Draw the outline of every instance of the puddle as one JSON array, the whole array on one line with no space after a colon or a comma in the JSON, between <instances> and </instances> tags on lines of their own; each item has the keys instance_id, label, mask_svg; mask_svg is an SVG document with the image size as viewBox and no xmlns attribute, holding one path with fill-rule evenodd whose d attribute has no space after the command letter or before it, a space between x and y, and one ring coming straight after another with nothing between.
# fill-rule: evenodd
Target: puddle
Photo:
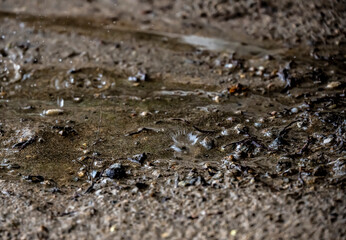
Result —
<instances>
[{"instance_id":1,"label":"puddle","mask_svg":"<svg viewBox=\"0 0 346 240\"><path fill-rule=\"evenodd\" d=\"M2 164L18 164L20 168L1 172L4 179L6 174L31 175L42 175L44 179L51 179L60 184L77 184L90 180L92 171L100 173L113 163L122 163L131 177L152 172L152 168L169 169L173 166L179 166L179 174L184 174L194 168L203 172L207 163L220 171L227 169L233 171L236 179L241 176L259 179L267 185L282 181L300 181L300 162L314 162L315 156L303 161L310 143L309 136L314 133L314 144L329 152L329 156L335 158L341 155L338 149L341 139L327 135L340 136L342 97L340 71L331 73L329 66L319 69L326 62L320 61L312 66L316 61L311 59L300 65L308 53L304 52L294 58L294 51L282 48L265 48L263 43L253 44L249 41L230 41L214 38L130 29L113 26L108 22L93 22L85 18L45 17L6 13L1 12L1 21L13 28L12 34L7 34L1 42L2 61L16 66L2 71L0 111L1 152ZM330 117L337 123L321 133L319 129L325 120L319 109L329 109ZM337 91L328 97L323 97L327 82L331 78ZM282 65L287 59L295 59L298 67L283 69ZM317 170L315 166L307 168L305 177L310 180ZM145 153L145 160L132 160L140 155ZM229 57L235 51L238 58ZM275 60L264 58L270 54ZM25 130L30 136L20 134ZM334 144L332 151L328 144ZM321 163L324 168L332 168Z\"/></svg>"}]
</instances>

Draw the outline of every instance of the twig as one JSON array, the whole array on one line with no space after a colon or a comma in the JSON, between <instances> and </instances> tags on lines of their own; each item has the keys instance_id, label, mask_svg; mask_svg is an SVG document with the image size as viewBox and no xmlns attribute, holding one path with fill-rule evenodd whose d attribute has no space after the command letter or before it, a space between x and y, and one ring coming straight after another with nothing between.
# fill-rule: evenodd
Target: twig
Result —
<instances>
[{"instance_id":1,"label":"twig","mask_svg":"<svg viewBox=\"0 0 346 240\"><path fill-rule=\"evenodd\" d=\"M94 185L95 184L94 179L93 179L91 184L84 193L84 194L91 193L93 189Z\"/></svg>"},{"instance_id":2,"label":"twig","mask_svg":"<svg viewBox=\"0 0 346 240\"><path fill-rule=\"evenodd\" d=\"M177 121L181 121L185 123L189 124L191 123L187 120L182 118L171 118L168 120Z\"/></svg>"},{"instance_id":3,"label":"twig","mask_svg":"<svg viewBox=\"0 0 346 240\"><path fill-rule=\"evenodd\" d=\"M189 124L191 123L187 120L183 118L169 118L166 120L159 120L155 122L155 124L159 124L164 122L167 121L178 121L188 124Z\"/></svg>"},{"instance_id":4,"label":"twig","mask_svg":"<svg viewBox=\"0 0 346 240\"><path fill-rule=\"evenodd\" d=\"M302 185L303 187L305 185L305 181L303 179L301 174L302 170L303 169L299 168L298 176L298 180Z\"/></svg>"},{"instance_id":5,"label":"twig","mask_svg":"<svg viewBox=\"0 0 346 240\"><path fill-rule=\"evenodd\" d=\"M205 130L201 129L196 126L193 126L194 129L199 132L209 134L215 133L218 131L212 130Z\"/></svg>"},{"instance_id":6,"label":"twig","mask_svg":"<svg viewBox=\"0 0 346 240\"><path fill-rule=\"evenodd\" d=\"M138 134L144 131L152 131L156 132L156 133L161 131L162 130L152 128L144 127L140 128L139 127L137 131L135 131L126 133L125 136L130 136Z\"/></svg>"},{"instance_id":7,"label":"twig","mask_svg":"<svg viewBox=\"0 0 346 240\"><path fill-rule=\"evenodd\" d=\"M309 136L307 141L301 149L297 154L297 155L301 155L309 150L308 148L311 143L313 142L313 138Z\"/></svg>"},{"instance_id":8,"label":"twig","mask_svg":"<svg viewBox=\"0 0 346 240\"><path fill-rule=\"evenodd\" d=\"M58 218L59 217L69 216L72 215L76 213L76 211L72 211L70 212L66 212L58 214Z\"/></svg>"},{"instance_id":9,"label":"twig","mask_svg":"<svg viewBox=\"0 0 346 240\"><path fill-rule=\"evenodd\" d=\"M95 180L91 173L92 172L91 169L93 165L94 167L95 158L94 154L91 158L92 159L91 164L87 168L88 177L89 175L91 179L91 184L88 188L84 193L90 193L92 190L94 186L95 182ZM95 140L95 142L97 142L99 138L101 126L102 120L102 106L100 106L100 112L98 125L98 129L96 133ZM96 151L95 150L95 144L92 144L92 152Z\"/></svg>"},{"instance_id":10,"label":"twig","mask_svg":"<svg viewBox=\"0 0 346 240\"><path fill-rule=\"evenodd\" d=\"M19 148L21 150L25 148L29 145L35 142L36 138L37 138L37 136L33 136L35 137L32 137L29 139L25 141L20 142L13 145L12 148Z\"/></svg>"},{"instance_id":11,"label":"twig","mask_svg":"<svg viewBox=\"0 0 346 240\"><path fill-rule=\"evenodd\" d=\"M299 121L300 120L296 120L290 123L286 126L279 132L278 137L282 137L287 134L290 129L288 128L290 127L295 123Z\"/></svg>"}]
</instances>

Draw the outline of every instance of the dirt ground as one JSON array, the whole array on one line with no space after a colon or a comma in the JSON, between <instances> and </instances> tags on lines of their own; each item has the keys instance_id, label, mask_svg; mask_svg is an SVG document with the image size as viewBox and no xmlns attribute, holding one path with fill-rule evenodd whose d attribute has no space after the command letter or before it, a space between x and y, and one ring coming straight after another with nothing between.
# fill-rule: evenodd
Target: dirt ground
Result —
<instances>
[{"instance_id":1,"label":"dirt ground","mask_svg":"<svg viewBox=\"0 0 346 240\"><path fill-rule=\"evenodd\" d=\"M345 147L346 5L344 1L330 0L296 1L290 0L196 1L114 0L59 0L0 0L0 239L345 239L346 209L345 190L346 168Z\"/></svg>"}]
</instances>

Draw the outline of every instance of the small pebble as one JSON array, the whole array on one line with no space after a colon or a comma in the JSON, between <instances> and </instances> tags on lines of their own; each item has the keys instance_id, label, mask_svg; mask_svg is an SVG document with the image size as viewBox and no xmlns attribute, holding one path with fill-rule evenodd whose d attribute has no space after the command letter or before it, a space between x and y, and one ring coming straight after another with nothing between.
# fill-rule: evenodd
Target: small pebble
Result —
<instances>
[{"instance_id":1,"label":"small pebble","mask_svg":"<svg viewBox=\"0 0 346 240\"><path fill-rule=\"evenodd\" d=\"M235 66L231 63L227 63L229 64L224 64L226 65L223 67L228 68L230 69L234 67Z\"/></svg>"},{"instance_id":2,"label":"small pebble","mask_svg":"<svg viewBox=\"0 0 346 240\"><path fill-rule=\"evenodd\" d=\"M263 135L264 136L270 138L273 136L273 132L268 129L263 129L262 133Z\"/></svg>"},{"instance_id":3,"label":"small pebble","mask_svg":"<svg viewBox=\"0 0 346 240\"><path fill-rule=\"evenodd\" d=\"M132 82L147 81L148 79L148 78L147 74L140 72L139 72L134 76L132 76L128 77L128 81Z\"/></svg>"},{"instance_id":4,"label":"small pebble","mask_svg":"<svg viewBox=\"0 0 346 240\"><path fill-rule=\"evenodd\" d=\"M85 176L85 172L83 171L79 171L78 174L77 174L79 178L81 178Z\"/></svg>"},{"instance_id":5,"label":"small pebble","mask_svg":"<svg viewBox=\"0 0 346 240\"><path fill-rule=\"evenodd\" d=\"M81 97L74 97L73 100L74 102L79 103L83 100L82 99Z\"/></svg>"},{"instance_id":6,"label":"small pebble","mask_svg":"<svg viewBox=\"0 0 346 240\"><path fill-rule=\"evenodd\" d=\"M160 171L156 170L152 172L152 175L156 177L157 178L159 178L161 175Z\"/></svg>"},{"instance_id":7,"label":"small pebble","mask_svg":"<svg viewBox=\"0 0 346 240\"><path fill-rule=\"evenodd\" d=\"M305 103L302 104L298 107L301 109L306 109L310 108L309 104Z\"/></svg>"},{"instance_id":8,"label":"small pebble","mask_svg":"<svg viewBox=\"0 0 346 240\"><path fill-rule=\"evenodd\" d=\"M334 109L338 106L335 104L331 104L333 105L328 106L328 109Z\"/></svg>"},{"instance_id":9,"label":"small pebble","mask_svg":"<svg viewBox=\"0 0 346 240\"><path fill-rule=\"evenodd\" d=\"M329 83L328 84L326 87L326 89L333 89L338 88L341 84L342 83L338 81L334 81Z\"/></svg>"},{"instance_id":10,"label":"small pebble","mask_svg":"<svg viewBox=\"0 0 346 240\"><path fill-rule=\"evenodd\" d=\"M210 137L205 137L200 143L205 149L210 150L214 147L214 143L213 139L209 138Z\"/></svg>"},{"instance_id":11,"label":"small pebble","mask_svg":"<svg viewBox=\"0 0 346 240\"><path fill-rule=\"evenodd\" d=\"M137 78L133 76L129 76L131 77L128 77L128 81L137 81Z\"/></svg>"},{"instance_id":12,"label":"small pebble","mask_svg":"<svg viewBox=\"0 0 346 240\"><path fill-rule=\"evenodd\" d=\"M213 101L215 101L217 103L221 102L220 101L220 97L219 96L215 96L214 98L213 96Z\"/></svg>"},{"instance_id":13,"label":"small pebble","mask_svg":"<svg viewBox=\"0 0 346 240\"><path fill-rule=\"evenodd\" d=\"M323 143L324 145L328 145L331 144L332 140L333 142L333 137L329 137L325 139L324 139Z\"/></svg>"},{"instance_id":14,"label":"small pebble","mask_svg":"<svg viewBox=\"0 0 346 240\"><path fill-rule=\"evenodd\" d=\"M265 119L263 118L259 118L258 121L260 123L264 123L265 121Z\"/></svg>"},{"instance_id":15,"label":"small pebble","mask_svg":"<svg viewBox=\"0 0 346 240\"><path fill-rule=\"evenodd\" d=\"M235 113L233 114L238 115L242 115L244 113L240 110L238 110L233 112Z\"/></svg>"},{"instance_id":16,"label":"small pebble","mask_svg":"<svg viewBox=\"0 0 346 240\"><path fill-rule=\"evenodd\" d=\"M147 158L147 154L145 153L140 153L142 154L138 154L131 156L133 157L128 157L128 159L129 161L141 164L145 163L144 162Z\"/></svg>"},{"instance_id":17,"label":"small pebble","mask_svg":"<svg viewBox=\"0 0 346 240\"><path fill-rule=\"evenodd\" d=\"M227 136L231 135L231 129L224 129L221 131L221 135L223 136Z\"/></svg>"},{"instance_id":18,"label":"small pebble","mask_svg":"<svg viewBox=\"0 0 346 240\"><path fill-rule=\"evenodd\" d=\"M247 132L247 127L246 129L245 125L241 124L237 124L234 128L234 130L235 130L237 134L242 134Z\"/></svg>"},{"instance_id":19,"label":"small pebble","mask_svg":"<svg viewBox=\"0 0 346 240\"><path fill-rule=\"evenodd\" d=\"M298 108L294 107L296 108L292 108L291 111L293 113L298 113Z\"/></svg>"},{"instance_id":20,"label":"small pebble","mask_svg":"<svg viewBox=\"0 0 346 240\"><path fill-rule=\"evenodd\" d=\"M89 154L90 152L90 150L86 149L87 150L83 150L83 154Z\"/></svg>"},{"instance_id":21,"label":"small pebble","mask_svg":"<svg viewBox=\"0 0 346 240\"><path fill-rule=\"evenodd\" d=\"M228 117L226 120L226 121L231 122L235 121L234 120L234 118L232 117Z\"/></svg>"},{"instance_id":22,"label":"small pebble","mask_svg":"<svg viewBox=\"0 0 346 240\"><path fill-rule=\"evenodd\" d=\"M140 116L146 116L150 113L148 111L144 111L140 113Z\"/></svg>"},{"instance_id":23,"label":"small pebble","mask_svg":"<svg viewBox=\"0 0 346 240\"><path fill-rule=\"evenodd\" d=\"M235 235L236 237L237 232L237 231L238 230L234 229L230 231L230 236L234 237Z\"/></svg>"},{"instance_id":24,"label":"small pebble","mask_svg":"<svg viewBox=\"0 0 346 240\"><path fill-rule=\"evenodd\" d=\"M44 110L42 114L46 116L55 116L60 115L64 113L64 110L60 109L47 109L49 110Z\"/></svg>"},{"instance_id":25,"label":"small pebble","mask_svg":"<svg viewBox=\"0 0 346 240\"><path fill-rule=\"evenodd\" d=\"M105 170L105 174L108 178L115 179L120 179L125 177L126 175L125 168L119 163L115 163Z\"/></svg>"}]
</instances>

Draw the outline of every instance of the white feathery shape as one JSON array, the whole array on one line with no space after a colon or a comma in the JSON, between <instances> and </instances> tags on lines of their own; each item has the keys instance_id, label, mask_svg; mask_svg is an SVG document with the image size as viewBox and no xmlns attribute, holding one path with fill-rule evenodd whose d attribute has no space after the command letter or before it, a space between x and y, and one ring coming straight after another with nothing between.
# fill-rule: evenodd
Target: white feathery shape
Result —
<instances>
[{"instance_id":1,"label":"white feathery shape","mask_svg":"<svg viewBox=\"0 0 346 240\"><path fill-rule=\"evenodd\" d=\"M177 152L182 152L186 150L189 146L193 146L194 145L198 142L199 138L196 134L194 134L191 132L187 134L185 130L180 131L176 132L178 133L172 134L172 139L174 143L170 148Z\"/></svg>"}]
</instances>

